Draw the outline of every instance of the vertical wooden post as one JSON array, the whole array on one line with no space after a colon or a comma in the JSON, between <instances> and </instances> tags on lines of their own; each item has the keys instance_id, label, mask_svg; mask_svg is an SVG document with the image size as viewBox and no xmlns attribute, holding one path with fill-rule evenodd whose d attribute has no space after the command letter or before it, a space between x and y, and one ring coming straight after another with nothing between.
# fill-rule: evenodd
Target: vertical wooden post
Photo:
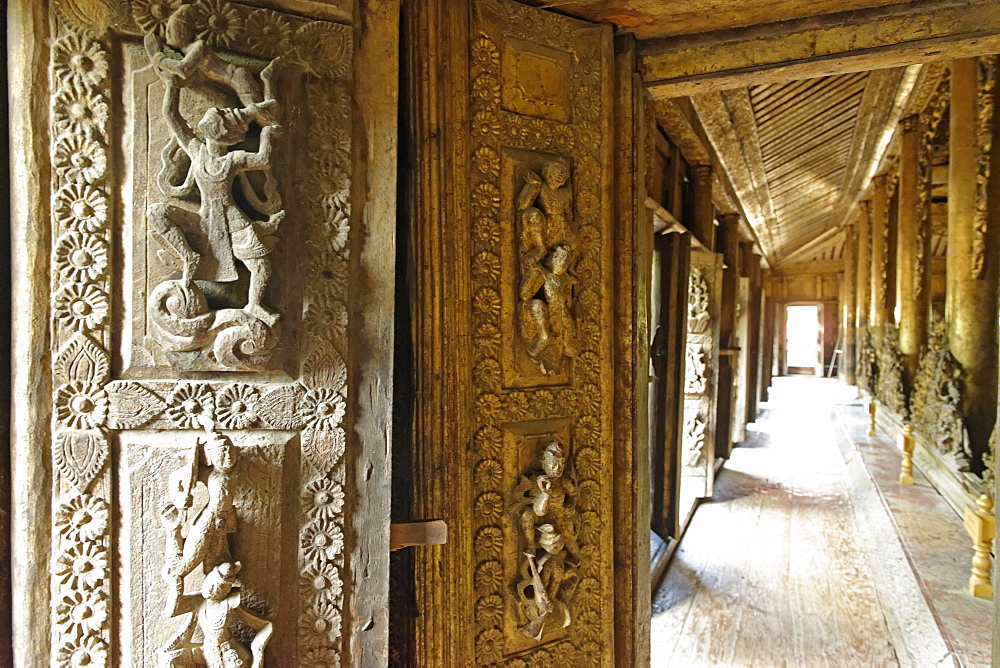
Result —
<instances>
[{"instance_id":1,"label":"vertical wooden post","mask_svg":"<svg viewBox=\"0 0 1000 668\"><path fill-rule=\"evenodd\" d=\"M953 60L951 71L951 91L949 156L947 274L946 314L950 350L963 369L963 412L973 454L978 457L984 452L995 419L997 392L997 258L986 252L984 279L979 281L974 272L975 254L972 246L976 235L977 209L986 193L980 190L979 179L987 181L990 191L997 192L998 185L980 161L980 135L977 131L980 100L976 58ZM994 197L992 214L999 211ZM995 249L987 245L988 250L995 254ZM1000 151L993 150L994 159Z\"/></svg>"},{"instance_id":2,"label":"vertical wooden post","mask_svg":"<svg viewBox=\"0 0 1000 668\"><path fill-rule=\"evenodd\" d=\"M732 410L735 403L735 390L734 375L738 352L734 347L737 294L739 275L739 214L724 214L721 219L716 242L716 250L722 253L724 265L721 291L720 334L720 356L718 362L718 388L715 453L717 457L729 458L732 447Z\"/></svg>"},{"instance_id":3,"label":"vertical wooden post","mask_svg":"<svg viewBox=\"0 0 1000 668\"><path fill-rule=\"evenodd\" d=\"M747 349L747 376L746 423L752 423L755 419L757 414L758 392L761 362L760 357L762 294L761 282L762 278L762 269L760 265L760 256L753 253L752 244L747 244L746 249L747 253L745 258L749 279L748 324Z\"/></svg>"},{"instance_id":4,"label":"vertical wooden post","mask_svg":"<svg viewBox=\"0 0 1000 668\"><path fill-rule=\"evenodd\" d=\"M707 249L715 249L715 229L714 210L712 200L712 189L714 169L712 165L695 165L690 168L692 179L692 214L688 222L692 233Z\"/></svg>"},{"instance_id":5,"label":"vertical wooden post","mask_svg":"<svg viewBox=\"0 0 1000 668\"><path fill-rule=\"evenodd\" d=\"M860 392L870 384L871 366L867 358L871 333L869 325L871 294L871 224L870 201L862 201L859 207L859 216L857 226L857 291L855 329L855 380L858 387L858 397L862 396Z\"/></svg>"},{"instance_id":6,"label":"vertical wooden post","mask_svg":"<svg viewBox=\"0 0 1000 668\"><path fill-rule=\"evenodd\" d=\"M655 401L662 417L654 436L655 442L653 462L657 480L662 483L652 490L652 526L663 537L678 537L681 521L679 515L682 435L683 431L684 360L687 332L687 303L691 237L690 233L657 235L654 242L660 253L661 265L659 330L653 344L653 365L660 382Z\"/></svg>"},{"instance_id":7,"label":"vertical wooden post","mask_svg":"<svg viewBox=\"0 0 1000 668\"><path fill-rule=\"evenodd\" d=\"M614 328L615 410L618 415L632 415L631 424L615 429L614 492L616 499L614 521L615 543L615 656L618 661L631 665L644 665L650 662L650 523L649 470L648 388L649 384L648 293L650 279L652 230L649 211L645 208L645 172L643 139L647 136L644 116L645 90L636 73L636 45L633 36L622 36L615 40L615 167L616 219L618 224L614 226L614 255L620 263L615 275L617 281Z\"/></svg>"},{"instance_id":8,"label":"vertical wooden post","mask_svg":"<svg viewBox=\"0 0 1000 668\"><path fill-rule=\"evenodd\" d=\"M908 383L912 384L917 368L920 350L926 340L929 303L929 291L927 287L927 272L918 264L926 262L926 248L919 248L918 245L926 246L926 235L921 234L919 228L922 223L920 199L918 190L921 131L919 115L911 115L901 121L901 148L899 168L898 205L898 220L896 297L895 302L899 310L899 350L903 357Z\"/></svg>"},{"instance_id":9,"label":"vertical wooden post","mask_svg":"<svg viewBox=\"0 0 1000 668\"><path fill-rule=\"evenodd\" d=\"M869 321L871 286L871 221L869 208L870 202L862 202L857 225L857 293L855 326L859 334L856 338L860 342L860 332L867 328Z\"/></svg>"},{"instance_id":10,"label":"vertical wooden post","mask_svg":"<svg viewBox=\"0 0 1000 668\"><path fill-rule=\"evenodd\" d=\"M845 383L853 386L856 382L856 326L857 280L857 227L853 222L846 227L845 232L843 287L843 302L841 306L842 350L841 363L842 369L838 370L838 374Z\"/></svg>"},{"instance_id":11,"label":"vertical wooden post","mask_svg":"<svg viewBox=\"0 0 1000 668\"><path fill-rule=\"evenodd\" d=\"M873 193L870 209L871 233L871 297L869 322L871 327L879 327L885 325L888 319L888 312L886 294L887 285L886 274L888 263L886 238L888 222L888 194L886 175L878 175L873 180Z\"/></svg>"},{"instance_id":12,"label":"vertical wooden post","mask_svg":"<svg viewBox=\"0 0 1000 668\"><path fill-rule=\"evenodd\" d=\"M772 381L772 373L774 362L774 353L776 341L776 329L775 325L777 305L773 295L773 282L771 276L771 270L764 270L763 305L763 337L761 345L762 367L762 376L757 399L762 402L767 400L769 387Z\"/></svg>"}]
</instances>

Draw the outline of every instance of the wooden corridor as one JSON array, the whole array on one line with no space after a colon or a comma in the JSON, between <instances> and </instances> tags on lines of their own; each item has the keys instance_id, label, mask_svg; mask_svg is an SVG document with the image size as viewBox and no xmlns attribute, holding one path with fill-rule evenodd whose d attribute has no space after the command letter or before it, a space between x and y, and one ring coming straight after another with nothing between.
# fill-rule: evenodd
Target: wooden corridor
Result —
<instances>
[{"instance_id":1,"label":"wooden corridor","mask_svg":"<svg viewBox=\"0 0 1000 668\"><path fill-rule=\"evenodd\" d=\"M857 505L863 503L852 490L851 478L837 442L834 424L834 395L846 390L831 381L785 378L776 380L768 407L755 424L746 444L736 449L717 479L715 495L699 507L654 601L652 627L652 666L879 666L912 665L904 650L893 645L894 634L882 605L906 605L876 582L873 559L884 559L858 529ZM951 655L932 649L933 665L956 665Z\"/></svg>"}]
</instances>

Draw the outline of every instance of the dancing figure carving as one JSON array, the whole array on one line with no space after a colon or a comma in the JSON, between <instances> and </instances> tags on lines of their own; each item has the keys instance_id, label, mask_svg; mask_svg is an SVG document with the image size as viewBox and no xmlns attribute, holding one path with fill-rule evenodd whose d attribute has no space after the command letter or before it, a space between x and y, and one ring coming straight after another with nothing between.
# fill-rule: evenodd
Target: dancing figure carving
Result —
<instances>
[{"instance_id":1,"label":"dancing figure carving","mask_svg":"<svg viewBox=\"0 0 1000 668\"><path fill-rule=\"evenodd\" d=\"M527 636L536 640L541 640L546 624L551 620L563 628L572 622L568 604L572 597L579 579L578 570L580 551L578 540L580 517L572 498L577 487L565 474L566 455L561 443L552 440L544 449L541 459L542 469L522 478L513 493L511 512L519 529L524 558L514 589L519 619L519 629Z\"/></svg>"},{"instance_id":2,"label":"dancing figure carving","mask_svg":"<svg viewBox=\"0 0 1000 668\"><path fill-rule=\"evenodd\" d=\"M542 178L534 171L528 171L516 203L520 217L521 279L519 287L520 311L520 330L529 356L546 375L561 371L564 358L577 356L578 352L577 325L573 310L577 280L571 273L574 256L575 235L572 226L572 192L567 184L569 169L559 161L545 165Z\"/></svg>"},{"instance_id":3,"label":"dancing figure carving","mask_svg":"<svg viewBox=\"0 0 1000 668\"><path fill-rule=\"evenodd\" d=\"M280 109L273 93L280 60L272 60L260 74L260 82L245 68L228 63L196 36L193 7L185 4L173 14L166 29L166 43L153 32L145 36L146 53L165 86L162 112L170 133L161 153L163 166L156 180L161 193L172 200L148 205L147 222L150 236L161 246L156 256L167 267L181 273L179 279L163 281L152 290L147 309L155 339L163 349L172 353L196 353L188 356L167 356L174 367L225 370L259 370L268 359L276 338L275 326L281 316L263 303L272 272L269 256L277 240L277 231L285 215L272 171L274 141L282 129L277 120ZM242 107L208 106L193 129L181 112L182 91L201 92L207 84L233 91ZM248 272L245 304L225 304L236 307L210 310L206 291L222 303L240 300L232 295L243 291L225 287L241 280L238 264ZM186 205L196 193L199 205L197 211ZM257 150L237 148L257 140Z\"/></svg>"}]
</instances>

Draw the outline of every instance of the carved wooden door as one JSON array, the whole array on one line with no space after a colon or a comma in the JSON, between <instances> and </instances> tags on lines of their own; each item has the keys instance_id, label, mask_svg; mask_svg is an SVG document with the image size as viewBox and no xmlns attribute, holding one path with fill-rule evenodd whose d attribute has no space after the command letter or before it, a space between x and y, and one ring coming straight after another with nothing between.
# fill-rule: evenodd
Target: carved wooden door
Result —
<instances>
[{"instance_id":1,"label":"carved wooden door","mask_svg":"<svg viewBox=\"0 0 1000 668\"><path fill-rule=\"evenodd\" d=\"M19 159L37 169L18 172L22 210L15 201L15 234L28 241L16 275L32 295L50 295L19 304L17 378L35 377L19 389L18 424L29 425L15 442L15 540L27 549L19 556L14 598L34 616L15 620L16 648L24 665L243 666L332 666L385 661L388 540L388 423L391 405L391 339L392 267L374 261L393 250L394 139L368 132L371 123L395 121L394 97L396 20L392 3L367 3L363 17L345 5L290 2L295 12L219 0L57 0L46 6L23 0L11 8L18 54L47 53L48 81L21 72L11 81L15 98L39 103L12 110Z\"/></svg>"},{"instance_id":2,"label":"carved wooden door","mask_svg":"<svg viewBox=\"0 0 1000 668\"><path fill-rule=\"evenodd\" d=\"M441 260L447 281L425 273L428 288L418 300L416 316L427 333L445 322L439 334L422 340L417 436L424 468L417 472L418 508L423 518L444 517L449 522L449 544L418 553L419 654L426 665L612 665L614 656L615 400L613 329L615 272L631 273L630 260L614 264L612 129L613 44L611 30L506 0L448 1L415 16L413 35L441 32L449 38L419 48L439 49L415 58L449 60L438 92L420 92L423 100L440 95L446 106L419 114L424 119L445 118L440 128L418 125L420 151L426 151L429 173L418 176L419 188L434 189L441 174L443 206L419 199L418 256ZM622 414L617 425L630 431L632 415ZM649 370L643 356L642 383Z\"/></svg>"},{"instance_id":3,"label":"carved wooden door","mask_svg":"<svg viewBox=\"0 0 1000 668\"><path fill-rule=\"evenodd\" d=\"M714 361L718 359L719 341L720 296L722 273L721 255L702 250L691 250L687 313L687 337L685 355L683 432L681 450L682 473L680 490L682 515L688 512L694 499L712 496L715 459L714 454L716 405L718 380Z\"/></svg>"}]
</instances>

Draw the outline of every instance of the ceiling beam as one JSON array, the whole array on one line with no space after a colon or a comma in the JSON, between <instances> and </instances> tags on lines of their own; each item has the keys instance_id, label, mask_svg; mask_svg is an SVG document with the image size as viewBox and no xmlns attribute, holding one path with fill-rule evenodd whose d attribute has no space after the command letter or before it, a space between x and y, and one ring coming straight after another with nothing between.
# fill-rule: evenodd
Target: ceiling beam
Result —
<instances>
[{"instance_id":1,"label":"ceiling beam","mask_svg":"<svg viewBox=\"0 0 1000 668\"><path fill-rule=\"evenodd\" d=\"M770 264L777 245L772 236L772 227L769 223L762 198L761 190L766 190L766 183L756 182L747 164L743 143L740 138L732 112L719 91L689 99L699 122L733 187L746 219L753 231L765 259Z\"/></svg>"},{"instance_id":2,"label":"ceiling beam","mask_svg":"<svg viewBox=\"0 0 1000 668\"><path fill-rule=\"evenodd\" d=\"M992 0L918 0L908 3L830 14L741 28L639 41L641 76L655 98L666 98L764 83L816 77L1000 52L1000 4Z\"/></svg>"}]
</instances>

